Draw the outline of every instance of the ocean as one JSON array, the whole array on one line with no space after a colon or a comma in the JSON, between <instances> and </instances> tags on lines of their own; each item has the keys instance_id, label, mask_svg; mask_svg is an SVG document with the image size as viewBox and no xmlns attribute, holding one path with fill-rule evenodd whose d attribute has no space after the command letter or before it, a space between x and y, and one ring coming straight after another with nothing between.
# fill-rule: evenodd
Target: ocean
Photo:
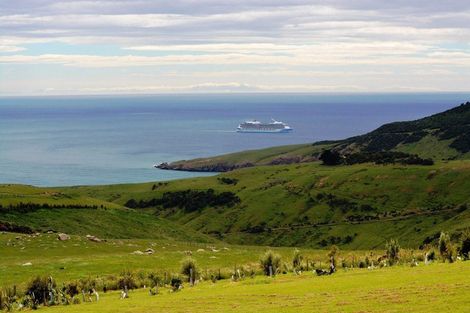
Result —
<instances>
[{"instance_id":1,"label":"ocean","mask_svg":"<svg viewBox=\"0 0 470 313\"><path fill-rule=\"evenodd\" d=\"M0 183L18 183L44 186L85 185L157 181L207 175L211 174L164 171L153 168L153 164L215 155L243 150L290 144L315 142L319 140L340 139L368 132L387 122L416 119L448 109L470 99L470 94L457 93L427 94L199 94L134 96L19 97L0 98ZM294 128L294 132L277 134L245 134L234 132L239 123L247 119L268 121L272 118L285 122Z\"/></svg>"}]
</instances>

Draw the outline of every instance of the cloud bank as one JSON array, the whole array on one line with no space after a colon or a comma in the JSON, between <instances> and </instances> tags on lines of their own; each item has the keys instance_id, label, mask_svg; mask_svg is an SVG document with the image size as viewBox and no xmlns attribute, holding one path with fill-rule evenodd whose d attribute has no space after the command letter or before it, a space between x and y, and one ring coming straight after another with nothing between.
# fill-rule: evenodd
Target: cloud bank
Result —
<instances>
[{"instance_id":1,"label":"cloud bank","mask_svg":"<svg viewBox=\"0 0 470 313\"><path fill-rule=\"evenodd\" d=\"M390 1L374 0L286 1L270 0L248 1L178 0L166 2L144 0L86 1L23 0L19 1L1 1L0 6L0 70L5 74L0 76L0 94L37 94L43 90L59 94L65 93L174 92L201 90L210 92L229 91L326 91L468 91L470 59L470 1Z\"/></svg>"}]
</instances>

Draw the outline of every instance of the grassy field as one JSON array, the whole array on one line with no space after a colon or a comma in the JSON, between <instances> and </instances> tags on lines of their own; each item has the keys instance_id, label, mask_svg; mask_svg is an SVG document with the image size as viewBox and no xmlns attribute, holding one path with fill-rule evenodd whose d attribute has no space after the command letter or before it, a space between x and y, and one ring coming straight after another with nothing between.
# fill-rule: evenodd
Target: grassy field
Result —
<instances>
[{"instance_id":1,"label":"grassy field","mask_svg":"<svg viewBox=\"0 0 470 313\"><path fill-rule=\"evenodd\" d=\"M458 262L453 264L435 264L427 266L421 265L413 268L401 266L374 270L342 270L331 276L316 277L311 273L303 273L300 277L289 274L271 278L258 277L237 282L227 280L214 283L204 282L194 287L187 287L175 294L161 288L161 294L151 297L146 290L131 291L129 299L119 300L118 292L102 294L99 302L85 303L80 305L62 306L41 309L41 312L59 313L88 312L133 312L139 313L154 312L440 312L468 312L470 305L470 262Z\"/></svg>"},{"instance_id":2,"label":"grassy field","mask_svg":"<svg viewBox=\"0 0 470 313\"><path fill-rule=\"evenodd\" d=\"M257 270L259 269L258 263L261 256L266 250L271 249L280 254L285 262L290 263L294 251L293 247L273 248L258 246L240 246L230 245L220 242L206 243L185 241L141 239L109 239L105 242L97 243L89 241L83 236L73 236L67 241L59 241L56 234L43 234L36 236L6 233L0 235L0 287L10 286L14 284L22 287L34 277L38 275L43 276L50 275L60 282L65 282L82 278L93 277L105 277L109 275L119 275L122 271L127 270L134 272L145 271L168 272L168 274L179 273L182 260L187 257L187 251L191 251L193 257L197 262L202 271L219 271L230 272L237 266L251 266ZM312 262L327 264L327 251L323 250L302 249L303 256ZM342 251L340 255L346 257L353 255L360 257L371 254L367 251ZM150 247L156 252L151 255L137 255L134 251L144 251ZM378 256L384 251L372 252ZM31 266L23 266L29 262Z\"/></svg>"}]
</instances>

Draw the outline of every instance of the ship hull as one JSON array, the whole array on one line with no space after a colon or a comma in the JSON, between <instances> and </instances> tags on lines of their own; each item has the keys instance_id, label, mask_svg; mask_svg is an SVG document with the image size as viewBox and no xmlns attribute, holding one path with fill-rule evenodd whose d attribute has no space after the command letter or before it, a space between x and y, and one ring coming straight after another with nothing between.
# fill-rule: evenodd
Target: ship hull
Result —
<instances>
[{"instance_id":1,"label":"ship hull","mask_svg":"<svg viewBox=\"0 0 470 313\"><path fill-rule=\"evenodd\" d=\"M237 132L242 133L287 133L292 131L292 129L290 128L285 128L287 129L282 129L264 130L257 130L241 129L237 129Z\"/></svg>"}]
</instances>

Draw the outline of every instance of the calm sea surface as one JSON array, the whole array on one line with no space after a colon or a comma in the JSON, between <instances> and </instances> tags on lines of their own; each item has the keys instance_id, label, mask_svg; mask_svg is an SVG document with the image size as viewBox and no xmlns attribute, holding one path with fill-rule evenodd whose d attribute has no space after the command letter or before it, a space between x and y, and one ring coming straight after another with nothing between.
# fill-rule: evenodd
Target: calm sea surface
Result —
<instances>
[{"instance_id":1,"label":"calm sea surface","mask_svg":"<svg viewBox=\"0 0 470 313\"><path fill-rule=\"evenodd\" d=\"M386 122L415 119L450 108L470 99L470 94L364 94L344 95L269 94L183 95L96 97L56 97L0 98L0 183L22 183L43 186L98 184L153 181L195 176L200 174L157 170L152 167L154 163L214 155L242 150L330 139L339 139L368 132ZM285 122L295 129L291 134L241 134L233 131L242 120L254 118L267 121L274 118Z\"/></svg>"}]
</instances>

